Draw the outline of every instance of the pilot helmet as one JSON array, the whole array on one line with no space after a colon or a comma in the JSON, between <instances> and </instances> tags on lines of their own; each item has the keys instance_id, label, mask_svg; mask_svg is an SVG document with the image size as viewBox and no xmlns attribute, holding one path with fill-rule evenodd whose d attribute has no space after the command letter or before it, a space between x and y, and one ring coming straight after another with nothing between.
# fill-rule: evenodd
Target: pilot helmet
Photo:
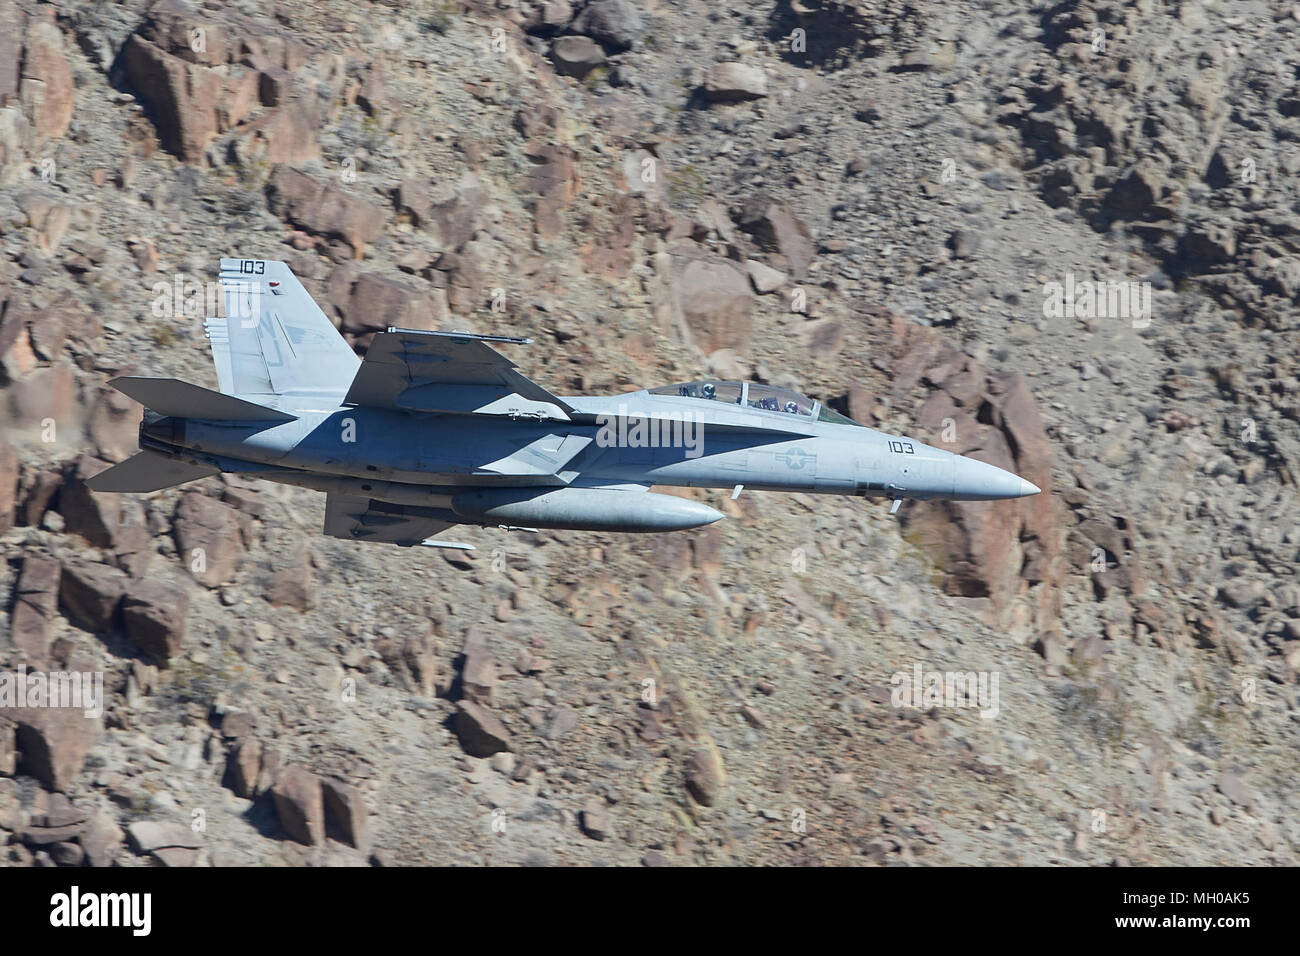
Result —
<instances>
[{"instance_id":1,"label":"pilot helmet","mask_svg":"<svg viewBox=\"0 0 1300 956\"><path fill-rule=\"evenodd\" d=\"M713 383L705 383L702 387L702 394L705 399L715 399L716 387Z\"/></svg>"}]
</instances>

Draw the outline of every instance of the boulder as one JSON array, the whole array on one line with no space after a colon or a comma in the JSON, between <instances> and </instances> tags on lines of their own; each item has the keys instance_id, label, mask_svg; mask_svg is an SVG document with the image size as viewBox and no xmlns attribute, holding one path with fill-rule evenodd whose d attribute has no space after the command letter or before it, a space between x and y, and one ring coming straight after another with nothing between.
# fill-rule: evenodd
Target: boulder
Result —
<instances>
[{"instance_id":1,"label":"boulder","mask_svg":"<svg viewBox=\"0 0 1300 956\"><path fill-rule=\"evenodd\" d=\"M0 534L4 534L15 525L18 499L19 461L17 450L11 442L0 436Z\"/></svg>"},{"instance_id":2,"label":"boulder","mask_svg":"<svg viewBox=\"0 0 1300 956\"><path fill-rule=\"evenodd\" d=\"M16 773L18 753L16 742L16 726L8 718L0 716L0 777L12 776ZM0 829L9 828L5 824L13 822L6 817L6 806L4 793L0 791Z\"/></svg>"},{"instance_id":3,"label":"boulder","mask_svg":"<svg viewBox=\"0 0 1300 956\"><path fill-rule=\"evenodd\" d=\"M236 795L246 799L252 799L258 791L258 781L261 763L262 748L257 739L249 737L241 740L228 752L226 769L227 777L225 782Z\"/></svg>"},{"instance_id":4,"label":"boulder","mask_svg":"<svg viewBox=\"0 0 1300 956\"><path fill-rule=\"evenodd\" d=\"M353 334L381 331L391 326L431 331L441 328L451 318L444 290L423 291L408 284L373 273L364 273L357 276L339 309L341 316L341 330Z\"/></svg>"},{"instance_id":5,"label":"boulder","mask_svg":"<svg viewBox=\"0 0 1300 956\"><path fill-rule=\"evenodd\" d=\"M95 494L84 484L88 479L109 467L109 463L87 455L80 455L65 475L58 497L58 509L65 521L66 530L80 535L98 548L113 548L121 519L121 497L113 494Z\"/></svg>"},{"instance_id":6,"label":"boulder","mask_svg":"<svg viewBox=\"0 0 1300 956\"><path fill-rule=\"evenodd\" d=\"M557 72L566 75L580 78L585 76L593 69L604 64L606 60L605 54L599 45L586 36L562 36L554 42L551 49L551 57Z\"/></svg>"},{"instance_id":7,"label":"boulder","mask_svg":"<svg viewBox=\"0 0 1300 956\"><path fill-rule=\"evenodd\" d=\"M437 660L432 625L427 621L404 639L401 646L401 657L411 675L419 692L427 697L432 697L436 691L437 671Z\"/></svg>"},{"instance_id":8,"label":"boulder","mask_svg":"<svg viewBox=\"0 0 1300 956\"><path fill-rule=\"evenodd\" d=\"M178 654L186 632L189 596L185 591L156 581L140 581L131 585L122 601L121 613L124 632L133 645L159 665L164 667Z\"/></svg>"},{"instance_id":9,"label":"boulder","mask_svg":"<svg viewBox=\"0 0 1300 956\"><path fill-rule=\"evenodd\" d=\"M581 826L584 833L593 840L602 841L608 837L611 829L607 807L604 799L594 795L588 799L584 805L581 816Z\"/></svg>"},{"instance_id":10,"label":"boulder","mask_svg":"<svg viewBox=\"0 0 1300 956\"><path fill-rule=\"evenodd\" d=\"M87 425L87 431L101 459L111 462L120 462L133 455L138 449L138 435L144 408L137 402L117 390L105 387L101 392L91 412Z\"/></svg>"},{"instance_id":11,"label":"boulder","mask_svg":"<svg viewBox=\"0 0 1300 956\"><path fill-rule=\"evenodd\" d=\"M765 250L778 253L784 258L791 276L797 280L805 277L815 251L814 243L809 228L786 204L775 201L762 193L752 197L744 203L739 220L740 228L751 235L757 244Z\"/></svg>"},{"instance_id":12,"label":"boulder","mask_svg":"<svg viewBox=\"0 0 1300 956\"><path fill-rule=\"evenodd\" d=\"M97 634L110 633L116 627L118 608L126 589L127 576L119 569L99 564L76 563L63 566L59 589L59 604L64 614L72 624Z\"/></svg>"},{"instance_id":13,"label":"boulder","mask_svg":"<svg viewBox=\"0 0 1300 956\"><path fill-rule=\"evenodd\" d=\"M485 707L472 701L461 701L457 707L455 729L458 739L466 753L472 756L485 758L502 751L512 751L513 747L508 731L498 718Z\"/></svg>"},{"instance_id":14,"label":"boulder","mask_svg":"<svg viewBox=\"0 0 1300 956\"><path fill-rule=\"evenodd\" d=\"M394 192L394 203L398 212L406 215L416 227L429 222L433 204L429 181L426 177L412 176L402 180Z\"/></svg>"},{"instance_id":15,"label":"boulder","mask_svg":"<svg viewBox=\"0 0 1300 956\"><path fill-rule=\"evenodd\" d=\"M63 136L71 123L75 106L75 86L71 70L65 55L62 34L52 19L33 17L27 29L23 45L19 99L29 124L29 145L33 150L45 143Z\"/></svg>"},{"instance_id":16,"label":"boulder","mask_svg":"<svg viewBox=\"0 0 1300 956\"><path fill-rule=\"evenodd\" d=\"M272 797L282 828L293 839L306 845L318 845L323 843L325 838L325 827L323 793L320 779L312 772L300 766L290 765L281 772L271 789Z\"/></svg>"},{"instance_id":17,"label":"boulder","mask_svg":"<svg viewBox=\"0 0 1300 956\"><path fill-rule=\"evenodd\" d=\"M269 579L265 592L265 598L272 606L307 611L314 603L310 567L304 562L274 572Z\"/></svg>"},{"instance_id":18,"label":"boulder","mask_svg":"<svg viewBox=\"0 0 1300 956\"><path fill-rule=\"evenodd\" d=\"M766 97L766 77L761 68L735 62L715 64L704 72L703 88L707 98L716 102L729 102L749 100Z\"/></svg>"},{"instance_id":19,"label":"boulder","mask_svg":"<svg viewBox=\"0 0 1300 956\"><path fill-rule=\"evenodd\" d=\"M191 827L180 823L144 820L129 824L126 831L128 842L132 850L138 854L148 854L159 864L169 867L179 867L192 866L197 862L198 852L202 845L202 839Z\"/></svg>"},{"instance_id":20,"label":"boulder","mask_svg":"<svg viewBox=\"0 0 1300 956\"><path fill-rule=\"evenodd\" d=\"M488 193L474 174L467 171L458 180L450 197L431 206L428 219L443 250L461 250L483 226L484 212L489 200Z\"/></svg>"},{"instance_id":21,"label":"boulder","mask_svg":"<svg viewBox=\"0 0 1300 956\"><path fill-rule=\"evenodd\" d=\"M571 27L575 32L592 38L616 51L627 50L641 42L647 33L640 5L629 0L591 0L573 22Z\"/></svg>"},{"instance_id":22,"label":"boulder","mask_svg":"<svg viewBox=\"0 0 1300 956\"><path fill-rule=\"evenodd\" d=\"M760 295L776 292L786 283L787 279L785 274L762 263L755 260L746 260L745 266L755 290Z\"/></svg>"},{"instance_id":23,"label":"boulder","mask_svg":"<svg viewBox=\"0 0 1300 956\"><path fill-rule=\"evenodd\" d=\"M38 368L18 378L7 388L10 417L7 427L17 429L27 429L34 435L44 429L46 420L51 419L61 427L71 420L77 405L77 391L73 369L65 364ZM25 336L19 341L27 341ZM5 396L0 396L1 403Z\"/></svg>"},{"instance_id":24,"label":"boulder","mask_svg":"<svg viewBox=\"0 0 1300 956\"><path fill-rule=\"evenodd\" d=\"M726 347L742 353L748 351L752 332L752 311L753 298L747 273L730 260L718 258L687 259L678 272L673 291L674 302L694 343L706 355Z\"/></svg>"},{"instance_id":25,"label":"boulder","mask_svg":"<svg viewBox=\"0 0 1300 956\"><path fill-rule=\"evenodd\" d=\"M538 3L532 4L525 8L526 18L523 25L527 32L548 35L562 28L572 20L574 15L573 4L568 0L542 0Z\"/></svg>"},{"instance_id":26,"label":"boulder","mask_svg":"<svg viewBox=\"0 0 1300 956\"><path fill-rule=\"evenodd\" d=\"M351 247L355 256L359 259L366 245L379 237L383 230L387 216L381 207L354 196L334 184L321 182L291 166L281 165L272 174L266 186L271 210L288 222L312 234L341 239Z\"/></svg>"},{"instance_id":27,"label":"boulder","mask_svg":"<svg viewBox=\"0 0 1300 956\"><path fill-rule=\"evenodd\" d=\"M545 238L559 234L563 227L562 213L579 191L581 182L577 169L575 152L566 145L548 143L530 143L525 149L525 156L535 164L528 178L529 190L536 195L533 208L537 233Z\"/></svg>"},{"instance_id":28,"label":"boulder","mask_svg":"<svg viewBox=\"0 0 1300 956\"><path fill-rule=\"evenodd\" d=\"M306 163L320 159L321 151L318 137L321 123L316 111L303 102L298 100L269 111L257 119L241 126L235 149L241 163L247 165L257 162L269 164L291 164Z\"/></svg>"},{"instance_id":29,"label":"boulder","mask_svg":"<svg viewBox=\"0 0 1300 956\"><path fill-rule=\"evenodd\" d=\"M160 145L168 152L188 163L199 163L213 138L221 131L237 123L251 107L257 81L256 74L242 67L235 67L229 74L185 60L166 51L137 33L131 36L123 47L121 59L128 83L150 107L149 116L156 124Z\"/></svg>"},{"instance_id":30,"label":"boulder","mask_svg":"<svg viewBox=\"0 0 1300 956\"><path fill-rule=\"evenodd\" d=\"M19 502L15 515L15 523L24 526L38 526L53 501L63 481L63 477L58 471L32 468L24 465L20 470L20 477L17 497Z\"/></svg>"},{"instance_id":31,"label":"boulder","mask_svg":"<svg viewBox=\"0 0 1300 956\"><path fill-rule=\"evenodd\" d=\"M497 665L482 639L467 639L464 650L464 658L462 670L462 692L465 699L484 705L490 705L498 677Z\"/></svg>"},{"instance_id":32,"label":"boulder","mask_svg":"<svg viewBox=\"0 0 1300 956\"><path fill-rule=\"evenodd\" d=\"M41 707L16 709L8 714L17 726L16 745L22 756L21 769L37 779L47 790L69 791L82 769L88 753L102 731L102 717L87 717L82 709Z\"/></svg>"},{"instance_id":33,"label":"boulder","mask_svg":"<svg viewBox=\"0 0 1300 956\"><path fill-rule=\"evenodd\" d=\"M133 578L143 578L156 553L153 537L148 527L142 524L127 524L120 527L117 534L113 551L113 563Z\"/></svg>"},{"instance_id":34,"label":"boulder","mask_svg":"<svg viewBox=\"0 0 1300 956\"><path fill-rule=\"evenodd\" d=\"M945 501L913 502L899 514L904 535L933 557L946 593L987 600L994 619L1004 623L1018 597L1027 597L1033 609L1031 625L1041 635L1058 633L1062 581L1061 530L1051 494L1052 452L1041 413L1026 383L1014 374L993 374L949 344L935 331L897 318L886 371L892 384L891 403L904 407L912 401L920 435L937 447L981 460L1022 476L1044 490L1040 495L1006 502L986 503Z\"/></svg>"},{"instance_id":35,"label":"boulder","mask_svg":"<svg viewBox=\"0 0 1300 956\"><path fill-rule=\"evenodd\" d=\"M108 811L101 809L93 812L79 835L79 842L85 854L85 862L92 867L103 867L112 866L117 859L125 834Z\"/></svg>"},{"instance_id":36,"label":"boulder","mask_svg":"<svg viewBox=\"0 0 1300 956\"><path fill-rule=\"evenodd\" d=\"M367 820L367 810L361 791L357 788L337 778L323 778L322 787L327 827L342 841L358 849L366 849L368 845Z\"/></svg>"},{"instance_id":37,"label":"boulder","mask_svg":"<svg viewBox=\"0 0 1300 956\"><path fill-rule=\"evenodd\" d=\"M24 652L30 661L42 661L46 658L58 609L60 585L62 569L57 561L42 556L29 555L24 558L23 567L18 580L11 617L11 638L15 646Z\"/></svg>"},{"instance_id":38,"label":"boulder","mask_svg":"<svg viewBox=\"0 0 1300 956\"><path fill-rule=\"evenodd\" d=\"M196 489L183 494L175 512L174 529L180 559L196 580L211 589L233 580L237 562L243 547L241 528L238 513L228 505L206 496Z\"/></svg>"},{"instance_id":39,"label":"boulder","mask_svg":"<svg viewBox=\"0 0 1300 956\"><path fill-rule=\"evenodd\" d=\"M688 792L695 801L704 806L715 806L725 784L725 775L720 755L715 746L703 746L694 750L688 759L685 771L685 781Z\"/></svg>"}]
</instances>

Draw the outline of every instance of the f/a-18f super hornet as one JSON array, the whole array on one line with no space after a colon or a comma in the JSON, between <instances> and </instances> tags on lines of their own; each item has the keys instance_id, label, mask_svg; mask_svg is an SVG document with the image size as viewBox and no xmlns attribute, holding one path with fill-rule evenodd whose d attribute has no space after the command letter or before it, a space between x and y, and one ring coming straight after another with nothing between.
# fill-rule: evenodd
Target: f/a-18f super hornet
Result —
<instances>
[{"instance_id":1,"label":"f/a-18f super hornet","mask_svg":"<svg viewBox=\"0 0 1300 956\"><path fill-rule=\"evenodd\" d=\"M823 493L888 498L896 510L902 499L1000 500L1037 494L1036 485L992 465L859 425L831 408L789 390L748 382L699 381L610 396L557 396L524 376L489 343L527 344L527 338L390 328L376 335L360 360L283 262L251 259L222 259L221 272L226 316L205 322L219 381L219 392L171 378L118 377L109 384L145 405L138 454L90 479L88 487L101 492L151 492L225 471L326 492L325 534L343 538L406 545L469 547L431 538L453 525L643 532L680 530L711 524L723 514L700 501L648 491L653 485L724 489Z\"/></svg>"}]
</instances>

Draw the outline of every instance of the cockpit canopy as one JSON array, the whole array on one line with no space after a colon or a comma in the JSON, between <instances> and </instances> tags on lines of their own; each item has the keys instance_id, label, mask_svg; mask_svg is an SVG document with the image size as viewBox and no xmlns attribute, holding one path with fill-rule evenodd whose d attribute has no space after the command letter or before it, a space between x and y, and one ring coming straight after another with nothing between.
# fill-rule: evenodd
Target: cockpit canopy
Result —
<instances>
[{"instance_id":1,"label":"cockpit canopy","mask_svg":"<svg viewBox=\"0 0 1300 956\"><path fill-rule=\"evenodd\" d=\"M764 384L730 381L706 380L663 386L649 390L649 394L713 400L729 404L742 405L765 411L812 417L818 421L854 425L859 424L826 406L794 391Z\"/></svg>"}]
</instances>

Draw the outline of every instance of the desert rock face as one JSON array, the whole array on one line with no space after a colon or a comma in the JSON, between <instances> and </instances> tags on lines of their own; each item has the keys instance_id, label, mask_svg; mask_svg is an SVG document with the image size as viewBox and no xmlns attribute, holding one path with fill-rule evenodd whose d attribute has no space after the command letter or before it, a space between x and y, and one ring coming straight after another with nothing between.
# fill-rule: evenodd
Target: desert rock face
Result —
<instances>
[{"instance_id":1,"label":"desert rock face","mask_svg":"<svg viewBox=\"0 0 1300 956\"><path fill-rule=\"evenodd\" d=\"M0 680L61 670L103 676L102 713L0 700L0 862L18 865L932 863L1295 865L1300 842L1294 718L1300 662L1300 356L1299 19L1290 4L1266 3L1247 16L1192 2L961 5L883 0L638 3L627 0L470 0L409 10L330 1L264 13L170 0L0 2L0 592ZM465 528L476 552L416 552L321 537L323 496L232 474L138 497L91 494L85 480L134 451L140 409L104 384L122 373L217 384L202 326L221 254L285 260L358 352L387 325L533 337L508 357L556 393L611 393L716 375L791 386L873 426L1015 470L1045 493L1005 503L888 503L821 496L686 492L725 511L728 520L695 532L648 537ZM997 677L1001 697L982 709L898 698L928 674Z\"/></svg>"}]
</instances>

